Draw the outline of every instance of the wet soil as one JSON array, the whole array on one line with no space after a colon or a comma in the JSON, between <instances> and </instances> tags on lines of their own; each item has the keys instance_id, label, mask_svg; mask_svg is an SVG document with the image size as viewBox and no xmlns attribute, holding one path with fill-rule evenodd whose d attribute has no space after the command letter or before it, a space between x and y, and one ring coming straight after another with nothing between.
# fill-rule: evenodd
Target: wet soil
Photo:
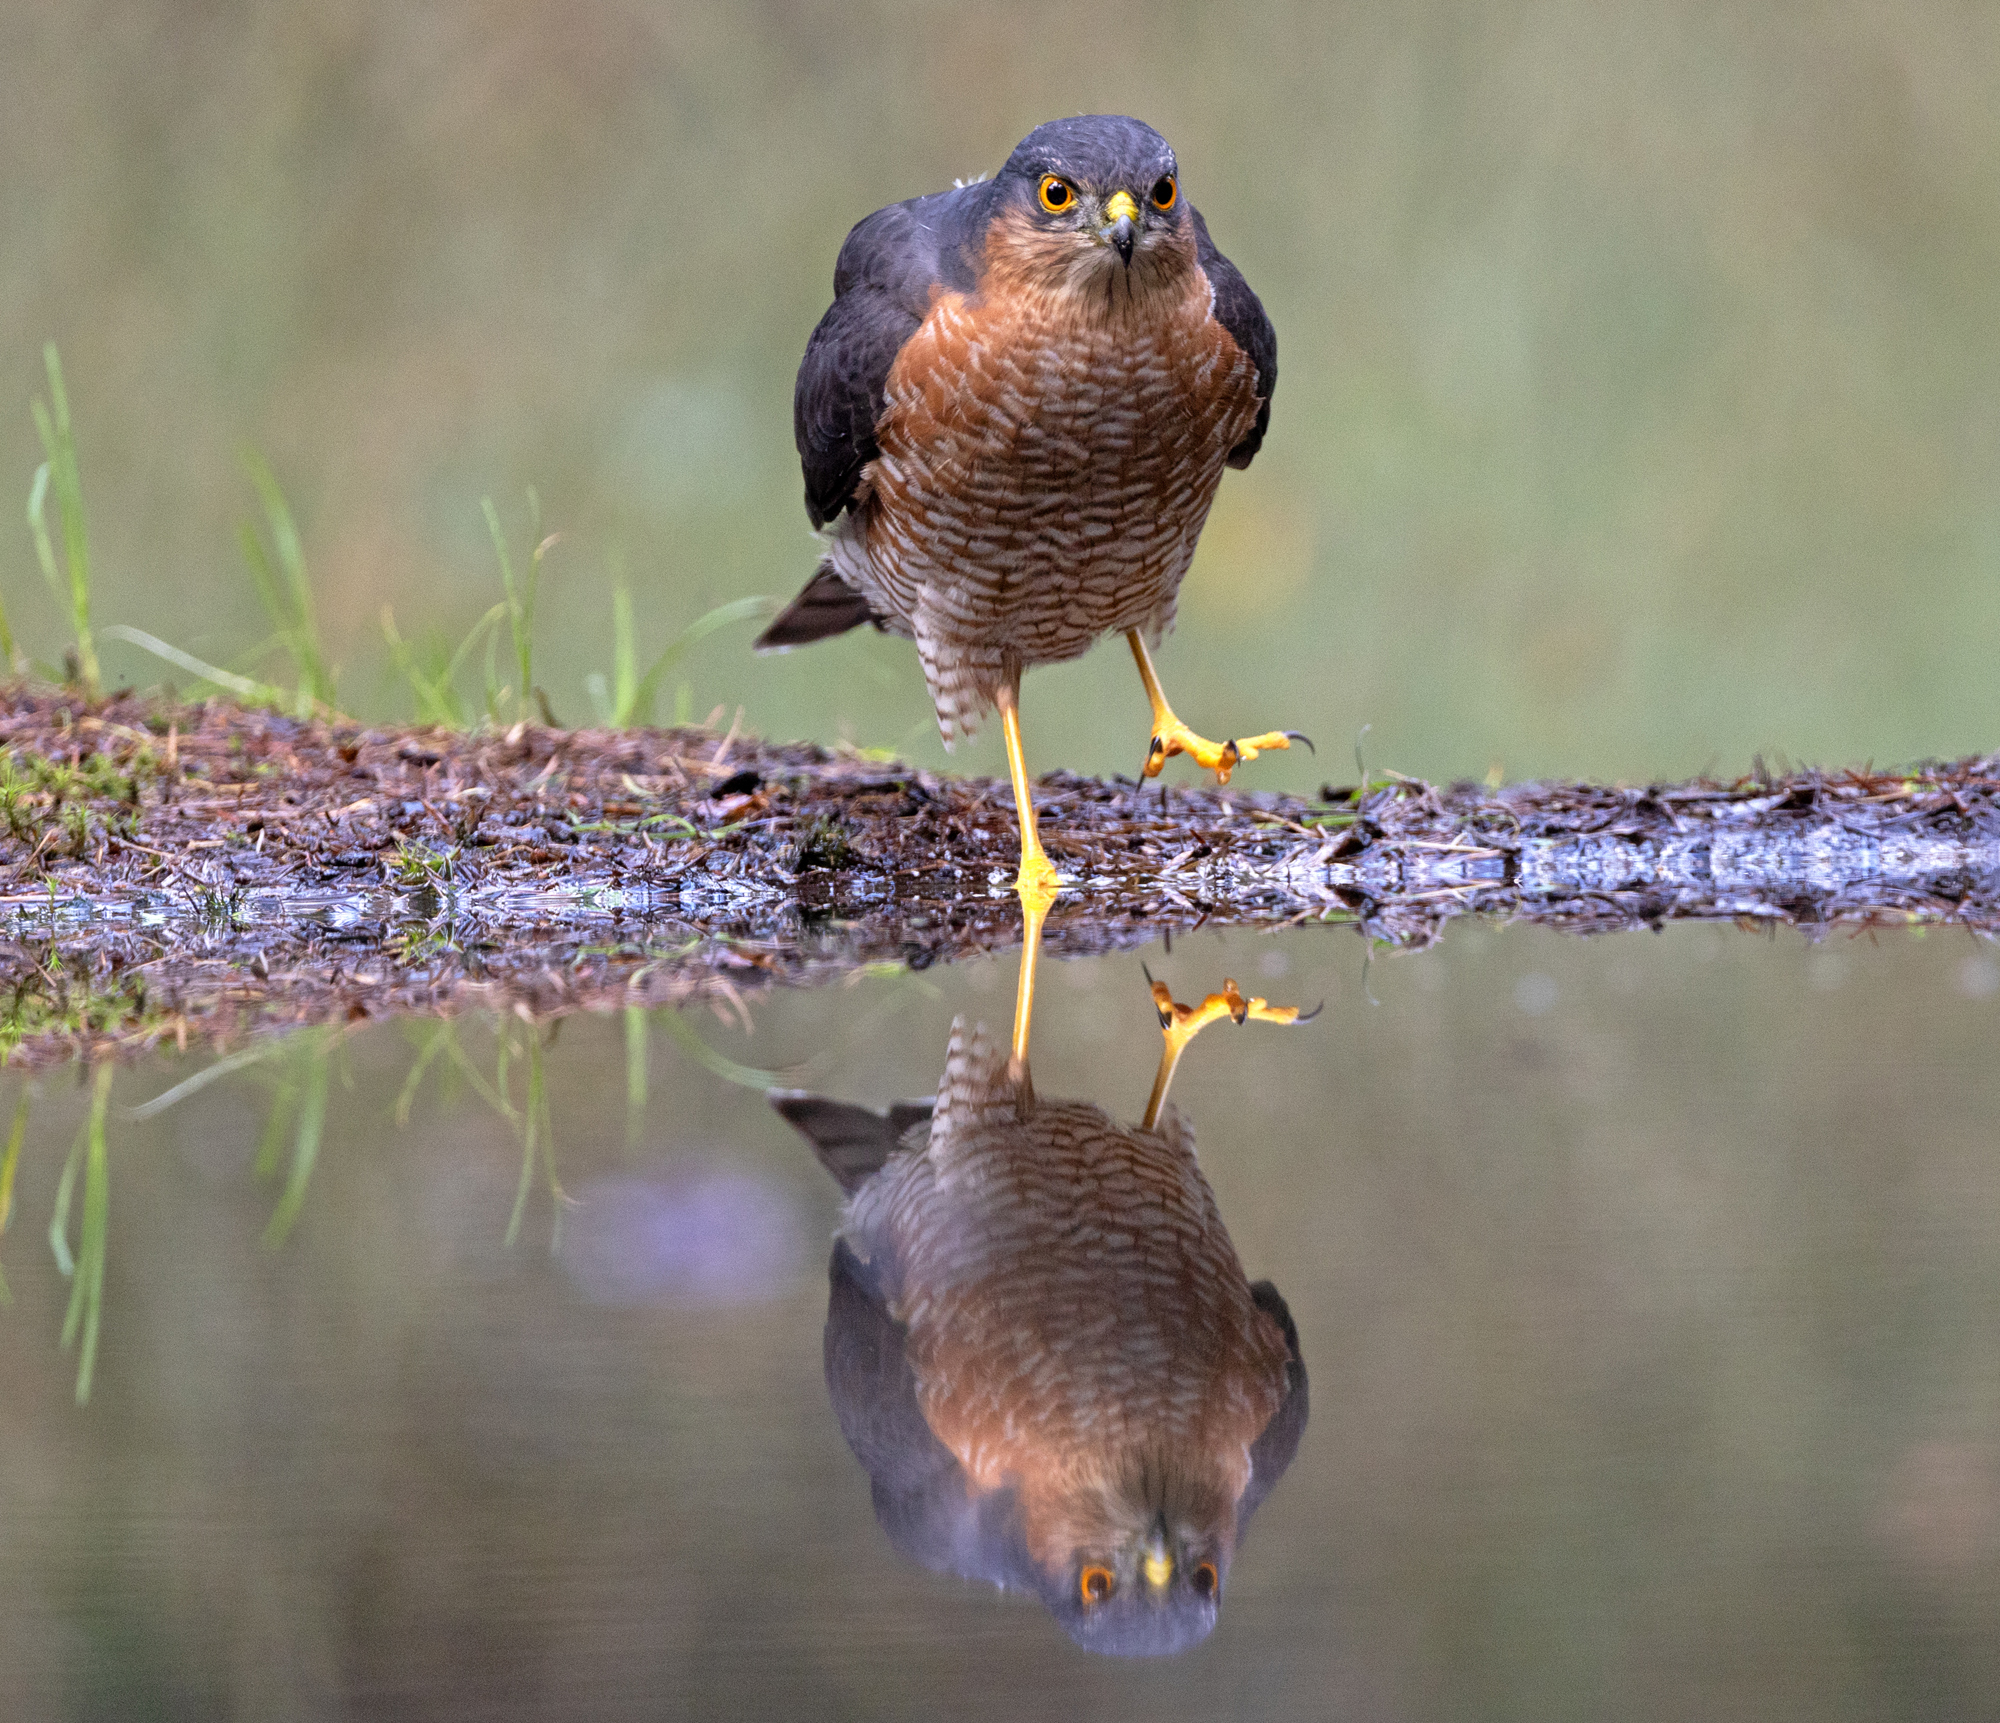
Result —
<instances>
[{"instance_id":1,"label":"wet soil","mask_svg":"<svg viewBox=\"0 0 2000 1723\"><path fill-rule=\"evenodd\" d=\"M1016 944L1015 819L1006 784L918 772L886 759L700 730L447 732L306 721L214 701L189 707L17 687L0 691L0 1049L16 1065L137 1053L162 1042L226 1041L255 1028L484 1007L541 1016L570 1009L711 999L770 982L809 984L874 961L920 967ZM1398 946L1424 946L1468 913L1601 933L1694 918L1828 928L1922 921L2000 930L2000 758L1983 757L1896 773L1804 771L1631 788L1571 783L1438 787L1403 778L1324 788L1317 799L1050 774L1036 791L1045 845L1072 884L1050 915L1045 945L1057 957L1134 944L1205 923L1343 922Z\"/></svg>"}]
</instances>

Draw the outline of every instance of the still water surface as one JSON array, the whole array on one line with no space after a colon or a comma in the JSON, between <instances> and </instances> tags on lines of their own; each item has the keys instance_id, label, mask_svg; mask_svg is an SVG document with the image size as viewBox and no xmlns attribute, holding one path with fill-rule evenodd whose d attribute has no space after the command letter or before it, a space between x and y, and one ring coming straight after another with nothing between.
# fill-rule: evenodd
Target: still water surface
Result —
<instances>
[{"instance_id":1,"label":"still water surface","mask_svg":"<svg viewBox=\"0 0 2000 1723\"><path fill-rule=\"evenodd\" d=\"M19 1718L534 1717L1987 1717L2000 1707L2000 962L1966 935L1775 938L1698 925L1586 942L1539 930L1460 926L1434 951L1376 959L1340 930L1194 936L1143 956L1183 1002L1222 985L1325 1010L1298 1028L1213 1026L1185 1054L1172 1091L1246 1277L1272 1281L1296 1320L1311 1417L1227 1569L1213 1633L1178 1659L1126 1662L1078 1650L1040 1599L917 1566L886 1535L829 1396L821 1355L840 1190L764 1097L764 1079L875 1107L936 1090L955 1017L1007 1034L1014 956L747 998L740 1018L579 1017L539 1027L547 1109L512 1244L524 1136L481 1095L508 1041L510 1105L527 1105L529 1025L460 1020L452 1052L433 1023L366 1026L333 1050L323 1139L288 1227L275 1229L312 1080L312 1042L228 1075L143 1121L126 1113L209 1063L207 1052L119 1073L111 1095L103 1321L89 1404L75 1404L77 1353L57 1345L70 1292L45 1235L89 1085L47 1075L35 1087L1 1262L14 1302L0 1318L0 1714ZM1036 1094L1140 1119L1161 1047L1139 953L1045 964L1031 1059Z\"/></svg>"}]
</instances>

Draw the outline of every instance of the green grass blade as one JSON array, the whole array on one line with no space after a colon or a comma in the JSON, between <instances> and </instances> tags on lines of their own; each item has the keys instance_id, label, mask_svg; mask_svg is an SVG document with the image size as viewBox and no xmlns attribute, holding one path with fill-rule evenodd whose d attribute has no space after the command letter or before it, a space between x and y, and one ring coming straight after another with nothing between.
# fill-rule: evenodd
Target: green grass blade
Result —
<instances>
[{"instance_id":1,"label":"green grass blade","mask_svg":"<svg viewBox=\"0 0 2000 1723\"><path fill-rule=\"evenodd\" d=\"M322 1140L331 1060L331 1038L323 1031L306 1053L307 1073L286 1186L261 1240L265 1248L275 1250L283 1244L300 1212Z\"/></svg>"},{"instance_id":2,"label":"green grass blade","mask_svg":"<svg viewBox=\"0 0 2000 1723\"><path fill-rule=\"evenodd\" d=\"M445 1048L453 1066L487 1105L511 1123L519 1117L506 1094L506 1074L505 1043L503 1039L498 1073L498 1088L487 1082L458 1042L454 1034L446 1038Z\"/></svg>"},{"instance_id":3,"label":"green grass blade","mask_svg":"<svg viewBox=\"0 0 2000 1723\"><path fill-rule=\"evenodd\" d=\"M260 501L273 554L267 557L262 540L247 522L239 527L239 540L254 583L293 664L298 680L297 715L307 716L316 705L330 710L337 706L336 682L326 663L321 643L311 583L294 517L274 474L254 448L241 449L239 459Z\"/></svg>"},{"instance_id":4,"label":"green grass blade","mask_svg":"<svg viewBox=\"0 0 2000 1723\"><path fill-rule=\"evenodd\" d=\"M434 1026L433 1032L409 1071L396 1101L392 1114L399 1128L407 1127L415 1097L430 1066L444 1049L447 1038L455 1034L450 1022L443 1022Z\"/></svg>"},{"instance_id":5,"label":"green grass blade","mask_svg":"<svg viewBox=\"0 0 2000 1723\"><path fill-rule=\"evenodd\" d=\"M28 514L39 562L59 602L67 602L74 636L77 678L87 693L95 694L101 682L91 623L89 547L81 493L80 472L60 358L54 341L43 348L52 406L35 399L30 408L46 457L31 486ZM53 488L63 543L63 566L59 573L45 515L47 494Z\"/></svg>"},{"instance_id":6,"label":"green grass blade","mask_svg":"<svg viewBox=\"0 0 2000 1723\"><path fill-rule=\"evenodd\" d=\"M613 725L622 728L632 723L639 694L636 653L636 638L630 589L622 565L615 565L613 596L614 658Z\"/></svg>"},{"instance_id":7,"label":"green grass blade","mask_svg":"<svg viewBox=\"0 0 2000 1723\"><path fill-rule=\"evenodd\" d=\"M507 615L507 605L502 602L492 606L470 630L448 663L440 680L443 686L452 691L452 699L456 705L456 683L463 666L479 643ZM469 727L461 722L460 727Z\"/></svg>"},{"instance_id":8,"label":"green grass blade","mask_svg":"<svg viewBox=\"0 0 2000 1723\"><path fill-rule=\"evenodd\" d=\"M531 1184L540 1119L541 1083L540 1046L530 1029L531 1061L528 1095L522 1118L523 1155L515 1199L505 1237L505 1245L511 1249L518 1237ZM504 1069L500 1081L505 1088Z\"/></svg>"},{"instance_id":9,"label":"green grass blade","mask_svg":"<svg viewBox=\"0 0 2000 1723\"><path fill-rule=\"evenodd\" d=\"M637 1141L640 1124L648 1102L648 1073L649 1027L645 1008L638 1006L627 1006L624 1011L627 1116L626 1137L628 1147Z\"/></svg>"},{"instance_id":10,"label":"green grass blade","mask_svg":"<svg viewBox=\"0 0 2000 1723\"><path fill-rule=\"evenodd\" d=\"M662 1019L670 1035L697 1063L728 1082L761 1091L783 1084L784 1073L750 1067L736 1063L706 1044L678 1011L669 1010L662 1013Z\"/></svg>"},{"instance_id":11,"label":"green grass blade","mask_svg":"<svg viewBox=\"0 0 2000 1723\"><path fill-rule=\"evenodd\" d=\"M526 491L532 549L525 574L518 579L498 511L490 496L482 497L481 504L501 575L516 671L516 718L527 719L533 683L532 662L537 590L542 563L555 538L543 536L538 492L531 486ZM489 714L498 720L497 703L492 696L492 678L489 674Z\"/></svg>"},{"instance_id":12,"label":"green grass blade","mask_svg":"<svg viewBox=\"0 0 2000 1723\"><path fill-rule=\"evenodd\" d=\"M487 634L483 671L485 717L492 723L499 723L502 691L497 681L497 654L500 634L496 628Z\"/></svg>"},{"instance_id":13,"label":"green grass blade","mask_svg":"<svg viewBox=\"0 0 2000 1723\"><path fill-rule=\"evenodd\" d=\"M207 1067L146 1102L124 1110L124 1117L133 1122L140 1122L158 1115L223 1076L270 1057L283 1049L284 1043L276 1039L257 1043L217 1059Z\"/></svg>"},{"instance_id":14,"label":"green grass blade","mask_svg":"<svg viewBox=\"0 0 2000 1723\"><path fill-rule=\"evenodd\" d=\"M94 1077L91 1110L85 1130L84 1203L71 1295L60 1340L65 1351L81 1334L76 1395L78 1405L89 1403L100 1325L108 1229L108 1154L105 1126L113 1068L109 1063L98 1066Z\"/></svg>"},{"instance_id":15,"label":"green grass blade","mask_svg":"<svg viewBox=\"0 0 2000 1723\"><path fill-rule=\"evenodd\" d=\"M4 602L0 600L0 655L4 656L7 669L16 677L24 677L28 672L28 662L16 643Z\"/></svg>"},{"instance_id":16,"label":"green grass blade","mask_svg":"<svg viewBox=\"0 0 2000 1723\"><path fill-rule=\"evenodd\" d=\"M621 677L617 723L621 727L637 722L650 722L660 680L701 640L723 627L744 620L765 618L775 614L779 606L768 597L754 596L719 605L691 623L664 650L632 688L628 697L624 684L624 666L620 666ZM617 600L623 595L627 608L625 625L629 634L629 595L622 586L614 590L614 622Z\"/></svg>"},{"instance_id":17,"label":"green grass blade","mask_svg":"<svg viewBox=\"0 0 2000 1723\"><path fill-rule=\"evenodd\" d=\"M253 1174L259 1181L275 1175L297 1103L297 1085L292 1077L286 1076L278 1085L260 1137L257 1152L253 1161Z\"/></svg>"},{"instance_id":18,"label":"green grass blade","mask_svg":"<svg viewBox=\"0 0 2000 1723\"><path fill-rule=\"evenodd\" d=\"M531 485L525 492L529 510L530 536L534 543L523 587L515 642L519 677L519 718L526 720L532 685L532 651L539 582L543 563L556 538L543 533L541 508L537 491Z\"/></svg>"},{"instance_id":19,"label":"green grass blade","mask_svg":"<svg viewBox=\"0 0 2000 1723\"><path fill-rule=\"evenodd\" d=\"M197 658L145 631L123 624L112 624L104 630L105 636L133 645L217 687L227 690L248 703L285 708L289 703L284 691L273 685L235 674Z\"/></svg>"},{"instance_id":20,"label":"green grass blade","mask_svg":"<svg viewBox=\"0 0 2000 1723\"><path fill-rule=\"evenodd\" d=\"M4 1159L0 1161L0 1235L4 1234L11 1222L16 1171L29 1115L29 1097L25 1088L19 1099L8 1138ZM10 1306L13 1300L4 1275L0 1273L0 1306Z\"/></svg>"},{"instance_id":21,"label":"green grass blade","mask_svg":"<svg viewBox=\"0 0 2000 1723\"><path fill-rule=\"evenodd\" d=\"M481 505L500 571L511 635L517 662L517 706L521 715L525 713L531 647L524 633L521 597L517 590L511 556L497 510L490 496L482 496ZM489 716L497 717L493 652L497 635L489 643L487 679Z\"/></svg>"},{"instance_id":22,"label":"green grass blade","mask_svg":"<svg viewBox=\"0 0 2000 1723\"><path fill-rule=\"evenodd\" d=\"M67 1279L75 1274L75 1261L67 1240L67 1225L75 1182L84 1156L87 1127L79 1127L58 1183L48 1235L50 1246L60 1274Z\"/></svg>"}]
</instances>

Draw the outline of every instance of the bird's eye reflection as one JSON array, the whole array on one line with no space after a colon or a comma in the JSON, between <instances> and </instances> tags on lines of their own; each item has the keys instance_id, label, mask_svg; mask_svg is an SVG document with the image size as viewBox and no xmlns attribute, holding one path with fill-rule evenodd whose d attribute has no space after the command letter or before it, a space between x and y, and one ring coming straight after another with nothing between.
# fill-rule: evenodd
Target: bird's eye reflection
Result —
<instances>
[{"instance_id":1,"label":"bird's eye reflection","mask_svg":"<svg viewBox=\"0 0 2000 1723\"><path fill-rule=\"evenodd\" d=\"M1176 182L1172 176L1162 176L1153 186L1150 195L1151 201L1156 208L1162 211L1170 210L1176 201L1177 193Z\"/></svg>"},{"instance_id":2,"label":"bird's eye reflection","mask_svg":"<svg viewBox=\"0 0 2000 1723\"><path fill-rule=\"evenodd\" d=\"M1075 199L1073 188L1058 175L1044 175L1039 184L1039 195L1042 206L1052 213L1058 213L1071 206Z\"/></svg>"},{"instance_id":3,"label":"bird's eye reflection","mask_svg":"<svg viewBox=\"0 0 2000 1723\"><path fill-rule=\"evenodd\" d=\"M829 1395L845 1438L869 1475L877 1520L902 1553L927 1567L1035 1594L1082 1647L1115 1656L1175 1653L1198 1643L1215 1625L1221 1573L1257 1506L1289 1466L1307 1418L1307 1384L1295 1326L1275 1286L1247 1279L1196 1160L1193 1127L1165 1098L1176 1062L1208 1021L1294 1022L1297 1011L1242 998L1232 981L1197 1007L1175 1004L1164 983L1154 984L1165 1047L1141 1124L1125 1122L1093 1101L1039 1094L1003 1036L956 1021L935 1098L878 1110L795 1092L771 1097L848 1197L832 1257L824 1352ZM1120 1586L1106 1551L1143 1551L1149 1585ZM1217 1552L1190 1565L1173 1562L1174 1550ZM1129 1009L1149 1010L1137 986Z\"/></svg>"}]
</instances>

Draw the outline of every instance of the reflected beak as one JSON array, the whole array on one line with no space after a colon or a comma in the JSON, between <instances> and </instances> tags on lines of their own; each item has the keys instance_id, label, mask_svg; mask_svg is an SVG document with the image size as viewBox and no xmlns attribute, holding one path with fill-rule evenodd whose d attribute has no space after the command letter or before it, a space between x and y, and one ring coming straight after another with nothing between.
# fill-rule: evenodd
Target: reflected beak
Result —
<instances>
[{"instance_id":1,"label":"reflected beak","mask_svg":"<svg viewBox=\"0 0 2000 1723\"><path fill-rule=\"evenodd\" d=\"M1116 248L1123 262L1129 267L1138 231L1139 205L1128 191L1121 190L1114 193L1104 206L1105 223L1101 231L1105 240Z\"/></svg>"},{"instance_id":2,"label":"reflected beak","mask_svg":"<svg viewBox=\"0 0 2000 1723\"><path fill-rule=\"evenodd\" d=\"M1147 1543L1142 1560L1142 1570L1148 1586L1155 1591L1163 1591L1170 1581L1173 1569L1173 1562L1166 1548L1165 1539L1156 1533Z\"/></svg>"}]
</instances>

